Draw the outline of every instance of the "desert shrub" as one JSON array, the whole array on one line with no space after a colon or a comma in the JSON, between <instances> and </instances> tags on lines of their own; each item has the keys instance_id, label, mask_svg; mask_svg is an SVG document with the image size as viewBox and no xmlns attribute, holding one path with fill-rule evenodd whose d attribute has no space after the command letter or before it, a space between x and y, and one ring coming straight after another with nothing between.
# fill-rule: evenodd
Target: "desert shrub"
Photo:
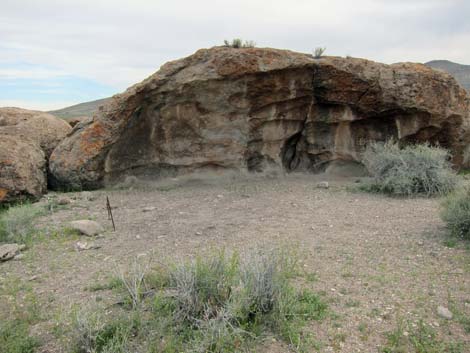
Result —
<instances>
[{"instance_id":1,"label":"desert shrub","mask_svg":"<svg viewBox=\"0 0 470 353\"><path fill-rule=\"evenodd\" d=\"M236 38L231 41L231 42L227 40L224 40L224 46L228 47L237 48L252 48L256 46L256 44L255 42L251 40L247 40L243 41L243 40L239 38Z\"/></svg>"},{"instance_id":2,"label":"desert shrub","mask_svg":"<svg viewBox=\"0 0 470 353\"><path fill-rule=\"evenodd\" d=\"M44 211L40 208L27 204L11 207L0 214L0 242L16 242L20 243L28 241L34 233L34 220L38 217L43 214Z\"/></svg>"},{"instance_id":3,"label":"desert shrub","mask_svg":"<svg viewBox=\"0 0 470 353\"><path fill-rule=\"evenodd\" d=\"M441 217L453 235L470 240L470 186L450 194L443 203L441 213Z\"/></svg>"},{"instance_id":4,"label":"desert shrub","mask_svg":"<svg viewBox=\"0 0 470 353\"><path fill-rule=\"evenodd\" d=\"M9 321L11 320L2 319L0 322L0 353L34 353L38 345L38 341L29 335L29 329L28 325L24 322L17 320Z\"/></svg>"},{"instance_id":5,"label":"desert shrub","mask_svg":"<svg viewBox=\"0 0 470 353\"><path fill-rule=\"evenodd\" d=\"M237 267L237 257L234 256L228 259L223 252L207 259L199 258L193 262L175 267L171 272L170 276L171 280L171 286L176 290L175 298L177 310L175 314L176 319L180 321L190 322L190 323L203 317L212 317L217 311L229 298L234 281Z\"/></svg>"},{"instance_id":6,"label":"desert shrub","mask_svg":"<svg viewBox=\"0 0 470 353\"><path fill-rule=\"evenodd\" d=\"M239 346L267 330L275 333L288 342L299 346L302 339L302 328L307 320L320 319L326 311L326 306L317 295L308 291L300 291L291 285L290 279L296 272L297 261L291 257L292 252L274 250L263 252L258 252L241 260L235 255L228 257L223 253L210 257L200 258L190 263L174 267L171 271L169 287L173 293L170 297L161 295L156 297L154 307L159 317L170 316L166 330L172 332L171 336L186 337L185 341L198 352L233 352ZM180 347L185 345L185 342L180 342Z\"/></svg>"},{"instance_id":7,"label":"desert shrub","mask_svg":"<svg viewBox=\"0 0 470 353\"><path fill-rule=\"evenodd\" d=\"M290 282L300 272L293 252L278 250L256 252L251 256L241 258L236 254L228 256L224 251L189 261L168 266L162 264L155 270L143 271L140 267L136 272L131 268L127 273L137 280L119 278L120 285L115 288L131 298L139 297L137 305L125 305L121 307L128 313L128 317L139 317L138 325L129 320L111 321L93 311L85 316L79 314L75 320L75 353L89 352L102 353L114 351L119 353L136 343L145 346L148 352L189 352L214 353L246 351L258 336L272 333L299 349L306 338L303 329L308 320L322 319L326 312L326 305L316 294L308 290L300 290ZM134 296L142 290L133 288L144 288L150 295Z\"/></svg>"},{"instance_id":8,"label":"desert shrub","mask_svg":"<svg viewBox=\"0 0 470 353\"><path fill-rule=\"evenodd\" d=\"M402 148L395 142L389 141L385 143L372 143L368 145L362 157L362 161L373 178L372 182L362 187L368 191L379 192L396 195L405 195L422 194L427 196L448 194L458 185L458 178L452 169L449 161L450 156L447 150L427 144L417 145L409 145Z\"/></svg>"},{"instance_id":9,"label":"desert shrub","mask_svg":"<svg viewBox=\"0 0 470 353\"><path fill-rule=\"evenodd\" d=\"M316 47L314 50L314 58L316 58L317 59L322 57L326 50L326 47Z\"/></svg>"}]
</instances>

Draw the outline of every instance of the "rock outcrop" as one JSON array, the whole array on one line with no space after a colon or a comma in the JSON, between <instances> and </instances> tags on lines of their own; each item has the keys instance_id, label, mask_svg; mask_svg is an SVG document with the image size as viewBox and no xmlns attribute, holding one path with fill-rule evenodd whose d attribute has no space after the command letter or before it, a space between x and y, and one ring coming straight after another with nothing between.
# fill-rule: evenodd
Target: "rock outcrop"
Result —
<instances>
[{"instance_id":1,"label":"rock outcrop","mask_svg":"<svg viewBox=\"0 0 470 353\"><path fill-rule=\"evenodd\" d=\"M215 47L201 50L186 58L165 64L158 72L114 98L95 115L92 121L78 124L71 135L54 150L50 163L53 185L86 188L95 188L118 181L128 175L156 177L199 170L237 170L260 171L273 167L293 171L320 171L334 160L359 161L361 152L368 141L393 138L408 141L439 143L452 151L456 166L464 163L464 150L468 141L469 117L469 100L466 93L452 77L419 64L403 64L385 65L361 59L329 57L315 59L310 55L275 49Z\"/></svg>"},{"instance_id":2,"label":"rock outcrop","mask_svg":"<svg viewBox=\"0 0 470 353\"><path fill-rule=\"evenodd\" d=\"M46 113L15 108L0 108L0 203L9 202L23 198L37 198L47 191L47 162L53 150L72 128L64 121Z\"/></svg>"}]
</instances>

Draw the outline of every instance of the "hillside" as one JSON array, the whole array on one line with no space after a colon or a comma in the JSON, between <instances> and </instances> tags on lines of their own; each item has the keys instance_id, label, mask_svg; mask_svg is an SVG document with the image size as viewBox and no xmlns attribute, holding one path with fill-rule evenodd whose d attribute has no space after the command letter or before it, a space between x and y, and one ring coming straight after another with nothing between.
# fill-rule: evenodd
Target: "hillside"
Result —
<instances>
[{"instance_id":1,"label":"hillside","mask_svg":"<svg viewBox=\"0 0 470 353\"><path fill-rule=\"evenodd\" d=\"M94 101L86 102L75 105L61 109L47 112L57 117L62 118L66 120L73 118L85 116L92 116L99 106L103 105L111 98L106 98L97 100Z\"/></svg>"},{"instance_id":2,"label":"hillside","mask_svg":"<svg viewBox=\"0 0 470 353\"><path fill-rule=\"evenodd\" d=\"M465 65L459 64L446 60L435 60L424 64L435 69L439 69L447 72L454 76L457 80L465 89L470 90L470 65Z\"/></svg>"}]
</instances>

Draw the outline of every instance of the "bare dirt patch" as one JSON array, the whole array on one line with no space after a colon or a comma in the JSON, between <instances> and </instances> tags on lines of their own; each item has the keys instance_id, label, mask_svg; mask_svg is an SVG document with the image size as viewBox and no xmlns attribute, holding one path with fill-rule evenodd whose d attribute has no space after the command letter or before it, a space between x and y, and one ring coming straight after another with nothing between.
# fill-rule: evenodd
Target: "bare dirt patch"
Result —
<instances>
[{"instance_id":1,"label":"bare dirt patch","mask_svg":"<svg viewBox=\"0 0 470 353\"><path fill-rule=\"evenodd\" d=\"M44 342L39 352L67 352L67 341L61 335L62 327L74 305L83 306L93 302L112 303L115 299L111 291L92 292L86 289L95 284L106 282L114 273L116 266L123 266L137 256L150 256L159 261L183 259L216 247L245 252L255 248L292 244L298 247L302 264L306 272L311 273L308 285L328 300L331 313L328 318L311 326L321 352L380 352L387 342L386 333L395 329L398 323L405 321L416 324L421 320L435 329L440 339L461 343L465 352L470 352L470 336L459 318L470 316L470 255L467 243L448 244L443 223L439 217L439 199L412 198L399 199L350 191L353 181L330 181L330 189L315 188L319 179L303 175L291 175L287 177L265 178L237 178L216 182L212 179L200 178L173 180L150 186L139 186L124 190L103 190L90 193L68 193L73 202L40 219L37 227L46 229L46 234L29 249L22 260L0 264L0 312L8 316L15 306L23 307L37 303L40 318L32 330ZM79 252L74 249L79 236L65 235L69 221L92 218L106 227L104 237L94 240L100 248ZM438 317L436 308L441 305L449 308L456 314L451 321ZM116 225L115 233L107 217L106 196L110 198ZM271 342L261 351L287 352L287 347Z\"/></svg>"}]
</instances>

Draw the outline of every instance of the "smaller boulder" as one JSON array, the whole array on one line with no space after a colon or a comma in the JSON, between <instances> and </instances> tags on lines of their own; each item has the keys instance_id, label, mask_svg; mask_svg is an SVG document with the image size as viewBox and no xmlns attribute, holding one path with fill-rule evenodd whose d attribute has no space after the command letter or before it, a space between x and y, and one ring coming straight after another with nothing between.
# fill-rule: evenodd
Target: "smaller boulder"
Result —
<instances>
[{"instance_id":1,"label":"smaller boulder","mask_svg":"<svg viewBox=\"0 0 470 353\"><path fill-rule=\"evenodd\" d=\"M71 221L70 225L72 229L77 231L82 234L88 236L96 236L100 234L104 231L103 227L97 222L90 220L78 220L76 221Z\"/></svg>"},{"instance_id":2,"label":"smaller boulder","mask_svg":"<svg viewBox=\"0 0 470 353\"><path fill-rule=\"evenodd\" d=\"M25 250L25 245L21 245L14 243L12 244L8 244L0 245L0 261L7 261L12 259L16 257L24 248Z\"/></svg>"}]
</instances>

